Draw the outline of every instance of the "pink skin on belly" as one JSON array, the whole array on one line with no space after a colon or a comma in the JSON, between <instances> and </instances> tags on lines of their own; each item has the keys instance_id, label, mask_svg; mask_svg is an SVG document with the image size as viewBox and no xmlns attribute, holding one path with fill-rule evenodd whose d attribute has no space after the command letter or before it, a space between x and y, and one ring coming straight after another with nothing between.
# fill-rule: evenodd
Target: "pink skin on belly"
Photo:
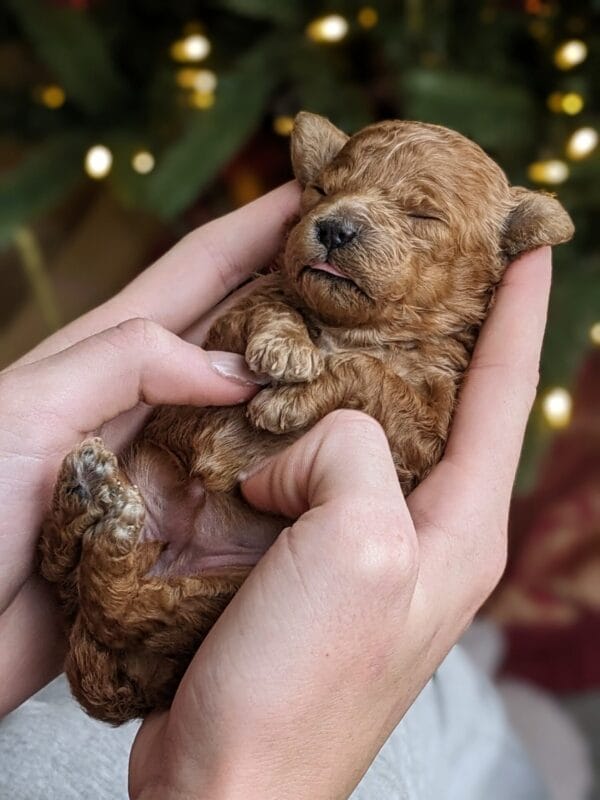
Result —
<instances>
[{"instance_id":1,"label":"pink skin on belly","mask_svg":"<svg viewBox=\"0 0 600 800\"><path fill-rule=\"evenodd\" d=\"M126 468L129 479L138 486L146 507L146 517L141 539L168 541L168 545L149 574L189 575L221 571L224 567L254 566L289 522L282 518L260 513L250 509L242 499L236 495L204 492L201 478L188 478L172 457L158 448L146 445L132 458Z\"/></svg>"}]
</instances>

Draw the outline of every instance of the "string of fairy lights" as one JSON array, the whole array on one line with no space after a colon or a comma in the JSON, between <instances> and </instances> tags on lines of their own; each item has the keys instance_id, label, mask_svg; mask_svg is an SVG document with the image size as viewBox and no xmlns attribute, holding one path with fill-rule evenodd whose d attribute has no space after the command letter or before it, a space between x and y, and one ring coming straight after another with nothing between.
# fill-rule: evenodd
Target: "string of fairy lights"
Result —
<instances>
[{"instance_id":1,"label":"string of fairy lights","mask_svg":"<svg viewBox=\"0 0 600 800\"><path fill-rule=\"evenodd\" d=\"M572 131L564 145L564 154L567 158L557 157L549 158L531 163L528 169L528 176L532 182L545 186L555 186L564 183L570 176L569 161L580 161L591 155L598 145L599 138L598 131L590 126L581 126ZM568 389L562 386L555 386L547 391L541 398L541 409L548 426L554 429L566 428L571 421L573 404L572 396ZM554 66L562 72L569 72L583 63L588 58L588 46L582 39L570 39L561 43L554 51ZM582 112L585 106L585 98L578 92L572 91L562 92L557 90L551 93L547 100L548 108L554 113L575 116ZM596 322L589 329L589 340L596 346L600 346L600 322Z\"/></svg>"},{"instance_id":2,"label":"string of fairy lights","mask_svg":"<svg viewBox=\"0 0 600 800\"><path fill-rule=\"evenodd\" d=\"M199 23L193 22L184 27L181 38L171 43L170 56L176 66L174 79L187 105L199 111L206 111L215 104L219 77L212 70L199 66L211 54L212 46L205 30ZM593 126L582 126L573 129L564 144L564 153L538 160L530 164L527 171L530 181L543 187L559 186L570 177L570 162L580 161L590 156L598 146L599 134ZM341 14L331 13L314 19L306 26L305 35L313 42L324 45L333 45L345 39L351 31L351 22ZM547 423L552 429L564 428L570 423L572 411L572 396L565 387L557 386L545 393L541 400L541 409ZM585 62L588 56L588 46L582 39L572 38L560 43L553 52L553 63L558 72L567 73ZM84 158L84 168L90 179L101 180L109 174L113 165L113 154L107 145L99 143L90 147ZM575 117L585 109L586 99L580 92L555 90L547 97L547 106L552 113ZM59 109L66 101L66 93L60 85L51 84L35 89L34 98L49 109ZM149 149L139 149L131 154L131 168L141 176L149 173L155 168L155 156ZM357 13L356 22L362 29L371 29L379 24L378 10L371 6L363 6ZM281 136L289 136L293 128L293 116L277 114L272 121L274 131ZM600 320L589 329L590 342L600 348ZM532 9L538 7L538 0L527 0Z\"/></svg>"}]
</instances>

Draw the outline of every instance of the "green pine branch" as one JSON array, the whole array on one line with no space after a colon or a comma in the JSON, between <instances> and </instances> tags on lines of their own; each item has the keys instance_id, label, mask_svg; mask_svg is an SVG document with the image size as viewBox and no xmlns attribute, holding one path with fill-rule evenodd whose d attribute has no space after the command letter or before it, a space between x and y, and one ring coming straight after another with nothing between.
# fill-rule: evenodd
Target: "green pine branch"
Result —
<instances>
[{"instance_id":1,"label":"green pine branch","mask_svg":"<svg viewBox=\"0 0 600 800\"><path fill-rule=\"evenodd\" d=\"M82 13L70 8L59 8L50 3L37 0L5 0L7 6L11 9L42 62L54 73L56 79L64 88L69 98L90 114L96 115L121 103L124 93L124 79L115 68L109 48L101 31L95 24L90 13Z\"/></svg>"}]
</instances>

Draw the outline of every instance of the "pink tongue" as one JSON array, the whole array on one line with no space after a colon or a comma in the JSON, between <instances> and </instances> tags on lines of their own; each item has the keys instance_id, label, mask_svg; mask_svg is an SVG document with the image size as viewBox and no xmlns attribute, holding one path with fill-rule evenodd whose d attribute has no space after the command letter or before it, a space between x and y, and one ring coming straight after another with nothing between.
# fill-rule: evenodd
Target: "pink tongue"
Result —
<instances>
[{"instance_id":1,"label":"pink tongue","mask_svg":"<svg viewBox=\"0 0 600 800\"><path fill-rule=\"evenodd\" d=\"M326 272L334 275L339 277L346 278L347 276L345 275L333 265L327 262L321 262L310 265L313 269Z\"/></svg>"}]
</instances>

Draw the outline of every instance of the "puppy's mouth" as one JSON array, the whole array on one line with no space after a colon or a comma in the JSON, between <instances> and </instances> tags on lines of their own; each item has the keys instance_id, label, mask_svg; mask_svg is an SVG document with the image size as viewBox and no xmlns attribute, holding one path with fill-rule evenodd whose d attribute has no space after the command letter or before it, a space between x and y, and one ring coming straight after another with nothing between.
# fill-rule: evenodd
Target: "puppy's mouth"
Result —
<instances>
[{"instance_id":1,"label":"puppy's mouth","mask_svg":"<svg viewBox=\"0 0 600 800\"><path fill-rule=\"evenodd\" d=\"M302 279L305 276L326 282L331 286L344 287L349 288L365 296L367 295L358 285L355 280L350 278L335 265L330 262L314 262L316 263L304 266L299 274Z\"/></svg>"},{"instance_id":2,"label":"puppy's mouth","mask_svg":"<svg viewBox=\"0 0 600 800\"><path fill-rule=\"evenodd\" d=\"M306 269L313 270L319 272L323 272L334 276L335 277L342 278L346 280L349 280L347 276L337 267L335 265L328 262L318 262L314 264L304 268Z\"/></svg>"}]
</instances>

